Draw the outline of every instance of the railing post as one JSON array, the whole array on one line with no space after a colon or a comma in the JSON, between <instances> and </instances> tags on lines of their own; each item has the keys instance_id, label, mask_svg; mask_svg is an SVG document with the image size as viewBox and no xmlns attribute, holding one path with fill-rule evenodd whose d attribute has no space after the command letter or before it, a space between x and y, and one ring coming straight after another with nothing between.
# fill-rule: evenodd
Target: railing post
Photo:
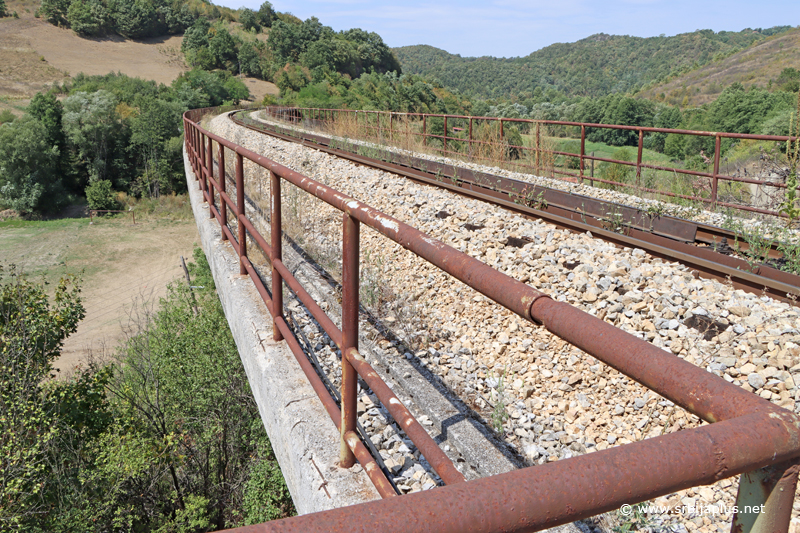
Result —
<instances>
[{"instance_id":1,"label":"railing post","mask_svg":"<svg viewBox=\"0 0 800 533\"><path fill-rule=\"evenodd\" d=\"M443 150L446 155L447 149L447 115L445 115L443 121Z\"/></svg>"},{"instance_id":2,"label":"railing post","mask_svg":"<svg viewBox=\"0 0 800 533\"><path fill-rule=\"evenodd\" d=\"M197 164L199 153L197 138L198 138L198 131L193 125L192 130L192 145L194 156L193 161L195 169L196 176L199 182L200 177L199 174L199 169Z\"/></svg>"},{"instance_id":3,"label":"railing post","mask_svg":"<svg viewBox=\"0 0 800 533\"><path fill-rule=\"evenodd\" d=\"M391 144L393 141L393 118L394 114L393 112L389 112L389 140Z\"/></svg>"},{"instance_id":4,"label":"railing post","mask_svg":"<svg viewBox=\"0 0 800 533\"><path fill-rule=\"evenodd\" d=\"M736 506L737 511L731 523L731 531L735 533L786 533L789 527L800 465L787 462L746 473L740 475Z\"/></svg>"},{"instance_id":5,"label":"railing post","mask_svg":"<svg viewBox=\"0 0 800 533\"><path fill-rule=\"evenodd\" d=\"M219 165L219 188L221 201L220 202L220 208L221 222L222 226L227 226L227 204L222 197L222 193L226 193L226 171L225 166L224 145L219 144L218 167ZM226 231L222 231L222 240L224 241L228 239Z\"/></svg>"},{"instance_id":6,"label":"railing post","mask_svg":"<svg viewBox=\"0 0 800 533\"><path fill-rule=\"evenodd\" d=\"M712 207L716 209L718 190L718 179L720 160L721 138L719 134L715 134L715 147L714 162L712 182L712 188L711 195Z\"/></svg>"},{"instance_id":7,"label":"railing post","mask_svg":"<svg viewBox=\"0 0 800 533\"><path fill-rule=\"evenodd\" d=\"M585 125L581 124L581 129L580 157L579 165L580 171L579 170L580 178L580 184L584 183L585 149L585 142L586 136Z\"/></svg>"},{"instance_id":8,"label":"railing post","mask_svg":"<svg viewBox=\"0 0 800 533\"><path fill-rule=\"evenodd\" d=\"M426 116L427 115L423 114L423 121L422 126L423 126L422 130L423 140L423 146L427 147L427 139L426 120Z\"/></svg>"},{"instance_id":9,"label":"railing post","mask_svg":"<svg viewBox=\"0 0 800 533\"><path fill-rule=\"evenodd\" d=\"M639 128L638 135L638 147L637 164L636 171L637 185L641 187L641 170L643 151L643 130Z\"/></svg>"},{"instance_id":10,"label":"railing post","mask_svg":"<svg viewBox=\"0 0 800 533\"><path fill-rule=\"evenodd\" d=\"M213 141L211 137L208 137L207 157L208 175L208 193L209 215L211 219L215 218L214 214L215 196L213 184Z\"/></svg>"},{"instance_id":11,"label":"railing post","mask_svg":"<svg viewBox=\"0 0 800 533\"><path fill-rule=\"evenodd\" d=\"M196 127L192 127L192 140L193 160L193 164L197 181L198 181L198 188L201 183L200 169L199 162L199 131Z\"/></svg>"},{"instance_id":12,"label":"railing post","mask_svg":"<svg viewBox=\"0 0 800 533\"><path fill-rule=\"evenodd\" d=\"M197 167L199 180L199 185L202 191L203 189L204 180L203 173L203 135L198 127L196 131L195 143Z\"/></svg>"},{"instance_id":13,"label":"railing post","mask_svg":"<svg viewBox=\"0 0 800 533\"><path fill-rule=\"evenodd\" d=\"M276 261L282 261L282 229L281 206L281 192L280 177L270 170L271 218L271 241L272 255L271 259L272 267L272 295L273 319L283 316L283 285L281 276L276 267ZM273 339L279 342L283 337L274 321L273 323Z\"/></svg>"},{"instance_id":14,"label":"railing post","mask_svg":"<svg viewBox=\"0 0 800 533\"><path fill-rule=\"evenodd\" d=\"M204 137L202 133L198 132L199 161L199 167L201 179L200 185L201 189L204 193L207 191L207 185L205 163L206 159L205 154L205 146Z\"/></svg>"},{"instance_id":15,"label":"railing post","mask_svg":"<svg viewBox=\"0 0 800 533\"><path fill-rule=\"evenodd\" d=\"M245 201L244 186L243 163L243 156L237 152L236 166L237 218L238 233L240 266L240 275L246 275L247 271L243 259L247 257L246 230L243 221L245 218Z\"/></svg>"},{"instance_id":16,"label":"railing post","mask_svg":"<svg viewBox=\"0 0 800 533\"><path fill-rule=\"evenodd\" d=\"M197 179L194 151L194 142L193 138L194 134L194 129L192 124L187 119L185 123L185 127L184 131L186 139L187 149L189 156L190 163L196 179Z\"/></svg>"},{"instance_id":17,"label":"railing post","mask_svg":"<svg viewBox=\"0 0 800 533\"><path fill-rule=\"evenodd\" d=\"M536 171L537 175L541 175L541 156L540 149L541 151L540 142L540 127L541 123L537 121L536 126L536 159L535 163Z\"/></svg>"},{"instance_id":18,"label":"railing post","mask_svg":"<svg viewBox=\"0 0 800 533\"><path fill-rule=\"evenodd\" d=\"M359 275L359 244L360 222L346 213L343 216L342 320L342 355L341 414L340 467L349 468L354 464L355 458L345 440L345 435L350 431L356 431L357 410L357 374L346 355L350 349L358 349Z\"/></svg>"},{"instance_id":19,"label":"railing post","mask_svg":"<svg viewBox=\"0 0 800 533\"><path fill-rule=\"evenodd\" d=\"M471 116L469 119L469 154L471 158L473 155L473 119Z\"/></svg>"},{"instance_id":20,"label":"railing post","mask_svg":"<svg viewBox=\"0 0 800 533\"><path fill-rule=\"evenodd\" d=\"M199 181L200 181L199 186L201 191L205 190L204 162L204 137L202 133L198 127L197 132L196 144L197 156L197 162Z\"/></svg>"}]
</instances>

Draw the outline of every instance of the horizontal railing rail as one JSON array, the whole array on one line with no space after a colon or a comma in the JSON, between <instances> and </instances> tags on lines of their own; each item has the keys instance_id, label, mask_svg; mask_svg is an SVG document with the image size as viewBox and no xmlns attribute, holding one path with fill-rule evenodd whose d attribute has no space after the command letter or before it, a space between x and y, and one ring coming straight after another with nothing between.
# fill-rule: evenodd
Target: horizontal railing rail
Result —
<instances>
[{"instance_id":1,"label":"horizontal railing rail","mask_svg":"<svg viewBox=\"0 0 800 533\"><path fill-rule=\"evenodd\" d=\"M368 205L199 127L198 120L207 109L185 113L186 151L209 209L209 217L216 219L239 257L240 274L250 276L274 321L274 339L286 341L341 434L340 466L349 467L358 459L384 500L238 529L242 531L537 531L694 486L741 474L733 532L787 531L794 497L800 453L800 417L570 305L552 300L549 296L473 258ZM359 232L363 223L528 321L537 324L711 424L586 455L468 482L358 352L359 266ZM284 265L281 253L281 186L285 181L342 212L342 329L318 306ZM396 498L390 484L355 432L356 376L361 376L444 481L445 487ZM342 352L341 406L335 402L293 334L283 314L283 285L285 281ZM244 159L270 172L270 243L263 238L245 213ZM271 263L271 286L268 290L248 256L248 236ZM226 198L225 148L235 153L236 201ZM228 210L237 222L237 236L228 227ZM218 175L214 175L214 142L217 146Z\"/></svg>"},{"instance_id":2,"label":"horizontal railing rail","mask_svg":"<svg viewBox=\"0 0 800 533\"><path fill-rule=\"evenodd\" d=\"M291 108L272 106L265 110L269 115L296 122L308 119L330 126L343 117L348 117L361 128L368 140L392 143L405 135L421 139L423 147L431 148L430 140L437 140L442 145L435 148L441 155L459 157L465 156L474 161L494 161L499 153L517 153L515 158L505 157L504 164L541 175L545 170L544 158L549 155L577 160L577 167L571 171L569 164L549 166L554 176L577 180L581 183L601 183L612 187L702 203L712 208L723 207L779 217L788 216L780 210L781 202L785 201L785 175L767 179L729 175L721 172L722 154L722 140L737 140L767 141L784 144L798 138L789 136L747 134L565 121L380 111L313 108ZM707 171L645 162L643 155L645 135L654 133L714 138L714 155L707 158ZM637 154L635 162L597 156L586 152L587 129L603 129L629 131L638 135ZM764 187L776 190L780 197L772 200L768 207L732 202L720 197L720 184L728 182ZM641 173L646 169L706 180L691 186L696 191L705 191L707 195L689 194L645 186ZM580 150L575 153L544 146L542 129L546 127L567 127L579 129ZM615 181L596 176L592 165L591 175L587 175L588 164L596 162L635 168L635 175L631 182ZM505 129L506 125L523 125L534 137L530 145L517 145L508 141ZM440 121L441 133L431 133L431 118ZM493 148L493 157L487 157L480 153L479 147ZM479 137L476 125L482 126L487 140ZM464 123L464 128L453 127L454 120ZM395 126L405 120L405 129ZM409 127L408 120L414 121L413 126ZM531 161L525 161L525 153Z\"/></svg>"}]
</instances>

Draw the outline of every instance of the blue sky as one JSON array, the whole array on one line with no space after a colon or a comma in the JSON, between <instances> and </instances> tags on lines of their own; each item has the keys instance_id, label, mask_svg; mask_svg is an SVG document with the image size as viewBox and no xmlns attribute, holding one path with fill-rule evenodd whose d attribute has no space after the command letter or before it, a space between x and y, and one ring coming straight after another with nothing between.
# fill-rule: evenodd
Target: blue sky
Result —
<instances>
[{"instance_id":1,"label":"blue sky","mask_svg":"<svg viewBox=\"0 0 800 533\"><path fill-rule=\"evenodd\" d=\"M596 33L605 33L646 37L662 34L671 35L702 29L738 31L745 28L771 27L778 25L800 25L800 0L787 1L755 0L608 0L603 2L583 0L484 0L374 1L352 0L317 0L295 1L273 0L273 5L279 11L290 12L302 19L315 15L324 24L338 30L357 27L380 34L388 45L393 47L420 44L429 44L463 56L491 55L498 57L523 56L555 42L572 42ZM218 4L234 8L247 7L257 10L263 0L213 0Z\"/></svg>"}]
</instances>

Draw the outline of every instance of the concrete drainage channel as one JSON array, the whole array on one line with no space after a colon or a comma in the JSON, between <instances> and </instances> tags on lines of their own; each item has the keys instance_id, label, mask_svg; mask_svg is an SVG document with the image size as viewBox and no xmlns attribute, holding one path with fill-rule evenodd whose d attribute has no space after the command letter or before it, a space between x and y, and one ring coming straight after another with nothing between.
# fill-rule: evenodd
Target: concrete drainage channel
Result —
<instances>
[{"instance_id":1,"label":"concrete drainage channel","mask_svg":"<svg viewBox=\"0 0 800 533\"><path fill-rule=\"evenodd\" d=\"M468 480L491 476L524 467L525 463L510 446L495 436L482 417L449 390L449 386L426 368L424 363L387 325L362 308L359 328L361 353L393 391L423 425ZM359 428L362 438L399 494L428 490L442 485L442 481L366 385L360 380L358 395ZM341 385L341 352L296 296L286 301L287 319L329 390L336 398ZM307 255L299 245L284 234L284 262L313 298L333 317L337 326L341 326L340 286L327 271ZM252 198L245 196L245 200L254 213L253 222L257 229L265 234L270 233L268 216ZM566 533L590 532L593 528L589 523L577 522L551 530ZM252 261L266 283L270 279L268 263ZM198 194L193 196L193 208L196 213L205 213L208 209ZM236 187L230 173L226 171L229 187ZM228 321L238 321L238 314L233 312ZM382 339L387 348L380 347L376 339ZM220 171L215 161L215 173ZM251 381L254 390L259 386Z\"/></svg>"}]
</instances>

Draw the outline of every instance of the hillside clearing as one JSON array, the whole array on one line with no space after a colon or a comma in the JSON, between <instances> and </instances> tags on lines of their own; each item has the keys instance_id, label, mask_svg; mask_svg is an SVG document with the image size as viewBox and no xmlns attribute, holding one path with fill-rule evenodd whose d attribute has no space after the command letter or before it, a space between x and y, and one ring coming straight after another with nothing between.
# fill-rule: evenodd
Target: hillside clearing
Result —
<instances>
[{"instance_id":1,"label":"hillside clearing","mask_svg":"<svg viewBox=\"0 0 800 533\"><path fill-rule=\"evenodd\" d=\"M144 39L135 41L114 35L96 38L82 38L69 29L60 28L28 15L18 19L8 18L0 19L0 110L7 108L18 114L30 98L48 86L82 72L88 75L103 75L113 72L120 72L129 76L151 80L168 85L183 72L188 70L180 50L183 35L175 35ZM252 100L259 101L267 94L278 94L279 90L273 83L246 77L242 79L250 91Z\"/></svg>"}]
</instances>

